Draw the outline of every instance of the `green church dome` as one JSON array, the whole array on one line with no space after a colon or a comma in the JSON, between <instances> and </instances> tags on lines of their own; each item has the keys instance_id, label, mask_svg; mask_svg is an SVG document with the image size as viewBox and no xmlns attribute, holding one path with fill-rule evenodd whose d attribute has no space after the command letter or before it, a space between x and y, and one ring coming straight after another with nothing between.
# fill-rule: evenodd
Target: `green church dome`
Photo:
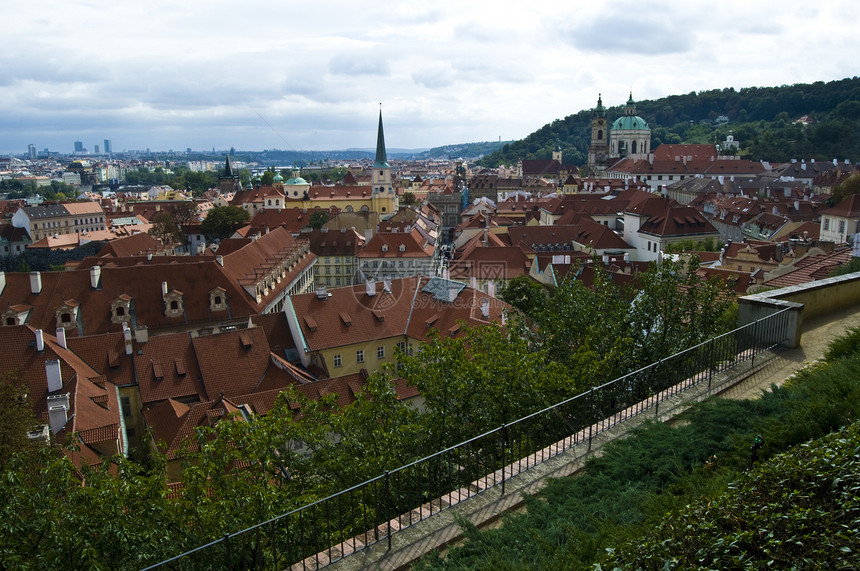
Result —
<instances>
[{"instance_id":1,"label":"green church dome","mask_svg":"<svg viewBox=\"0 0 860 571\"><path fill-rule=\"evenodd\" d=\"M638 116L632 116L626 115L621 117L620 117L614 121L611 127L612 130L651 130L645 120Z\"/></svg>"},{"instance_id":2,"label":"green church dome","mask_svg":"<svg viewBox=\"0 0 860 571\"><path fill-rule=\"evenodd\" d=\"M299 176L295 176L288 179L285 183L285 185L307 185L309 184L306 180Z\"/></svg>"},{"instance_id":3,"label":"green church dome","mask_svg":"<svg viewBox=\"0 0 860 571\"><path fill-rule=\"evenodd\" d=\"M284 181L283 177L279 174L281 173L277 173L273 178L273 182L278 183L280 183Z\"/></svg>"}]
</instances>

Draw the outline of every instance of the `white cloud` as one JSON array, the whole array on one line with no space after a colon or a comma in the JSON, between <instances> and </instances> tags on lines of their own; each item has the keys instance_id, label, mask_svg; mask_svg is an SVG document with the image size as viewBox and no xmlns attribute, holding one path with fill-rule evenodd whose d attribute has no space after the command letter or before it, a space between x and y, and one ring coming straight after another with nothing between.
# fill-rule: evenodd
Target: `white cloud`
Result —
<instances>
[{"instance_id":1,"label":"white cloud","mask_svg":"<svg viewBox=\"0 0 860 571\"><path fill-rule=\"evenodd\" d=\"M4 7L4 32L0 39L0 152L24 152L28 143L68 152L75 140L85 140L85 147L110 137L117 148L286 148L318 149L374 146L377 103L383 101L387 143L393 147L423 147L476 140L519 138L557 118L592 107L601 92L607 105L622 104L631 88L637 100L728 86L777 85L855 76L860 40L852 27L853 4L841 1L811 8L797 0L749 2L727 0L715 6L671 0L612 0L582 5L559 0L534 3L406 0L394 4L345 2L289 3L259 0L238 4L224 0L130 3L100 0L73 3L44 0L37 3L17 2Z\"/></svg>"}]
</instances>

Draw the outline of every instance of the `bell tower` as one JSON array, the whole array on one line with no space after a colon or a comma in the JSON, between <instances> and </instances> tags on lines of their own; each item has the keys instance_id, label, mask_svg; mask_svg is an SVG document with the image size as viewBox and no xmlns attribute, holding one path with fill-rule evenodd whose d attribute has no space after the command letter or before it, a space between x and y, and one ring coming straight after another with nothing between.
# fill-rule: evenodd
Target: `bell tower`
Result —
<instances>
[{"instance_id":1,"label":"bell tower","mask_svg":"<svg viewBox=\"0 0 860 571\"><path fill-rule=\"evenodd\" d=\"M376 153L371 175L372 199L376 212L383 214L395 211L397 206L397 197L392 183L391 168L387 161L387 155L385 146L381 107L381 102L380 105Z\"/></svg>"},{"instance_id":2,"label":"bell tower","mask_svg":"<svg viewBox=\"0 0 860 571\"><path fill-rule=\"evenodd\" d=\"M609 153L608 139L609 139L608 127L606 119L606 111L602 102L602 95L599 94L597 105L592 114L591 129L591 142L588 151L588 167L593 168L598 167L604 163L608 157Z\"/></svg>"}]
</instances>

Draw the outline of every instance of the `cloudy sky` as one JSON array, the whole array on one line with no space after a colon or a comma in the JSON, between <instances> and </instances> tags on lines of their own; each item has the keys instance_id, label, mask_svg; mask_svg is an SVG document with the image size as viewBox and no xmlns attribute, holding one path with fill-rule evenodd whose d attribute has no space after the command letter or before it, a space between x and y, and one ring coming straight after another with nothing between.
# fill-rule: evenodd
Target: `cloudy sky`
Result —
<instances>
[{"instance_id":1,"label":"cloudy sky","mask_svg":"<svg viewBox=\"0 0 860 571\"><path fill-rule=\"evenodd\" d=\"M455 143L521 138L550 121L594 106L599 91L607 105L623 104L631 88L636 100L724 87L770 86L858 76L860 45L854 1L730 0L709 3L685 0L492 2L482 1L435 1L363 2L337 0L293 1L36 0L4 3L0 45L0 153L23 153L29 145L69 153L78 139L89 149L111 138L115 150L132 149L335 149L374 146L379 102L382 106L388 147L419 148Z\"/></svg>"}]
</instances>

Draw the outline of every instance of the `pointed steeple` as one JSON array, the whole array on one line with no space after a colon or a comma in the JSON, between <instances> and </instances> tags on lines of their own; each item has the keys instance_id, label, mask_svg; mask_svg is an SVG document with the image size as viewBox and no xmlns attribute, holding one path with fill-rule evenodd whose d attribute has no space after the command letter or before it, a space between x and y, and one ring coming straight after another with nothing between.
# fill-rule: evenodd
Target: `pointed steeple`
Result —
<instances>
[{"instance_id":1,"label":"pointed steeple","mask_svg":"<svg viewBox=\"0 0 860 571\"><path fill-rule=\"evenodd\" d=\"M374 168L390 168L390 166L387 162L387 158L384 137L381 109L381 102L380 105L378 129L377 144Z\"/></svg>"},{"instance_id":2,"label":"pointed steeple","mask_svg":"<svg viewBox=\"0 0 860 571\"><path fill-rule=\"evenodd\" d=\"M598 101L597 106L594 113L596 117L605 117L606 112L602 102L602 94L599 93Z\"/></svg>"},{"instance_id":3,"label":"pointed steeple","mask_svg":"<svg viewBox=\"0 0 860 571\"><path fill-rule=\"evenodd\" d=\"M226 158L224 176L227 177L232 177L233 175L233 171L229 155L227 155Z\"/></svg>"}]
</instances>

